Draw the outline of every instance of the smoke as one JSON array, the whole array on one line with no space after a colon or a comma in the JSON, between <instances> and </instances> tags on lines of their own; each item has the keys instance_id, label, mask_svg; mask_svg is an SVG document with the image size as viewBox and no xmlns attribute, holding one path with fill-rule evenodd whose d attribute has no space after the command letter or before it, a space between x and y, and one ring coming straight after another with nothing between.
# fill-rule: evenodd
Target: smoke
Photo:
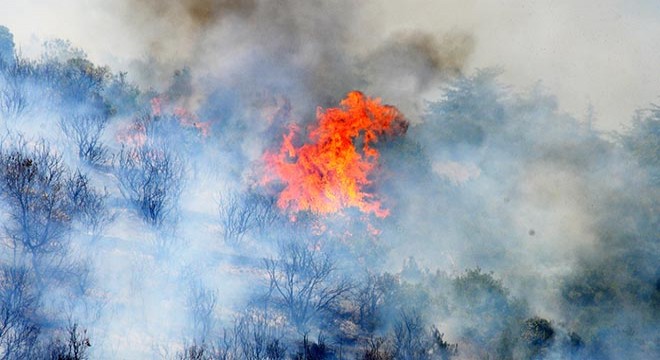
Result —
<instances>
[{"instance_id":1,"label":"smoke","mask_svg":"<svg viewBox=\"0 0 660 360\"><path fill-rule=\"evenodd\" d=\"M122 28L131 34L131 41L142 51L132 57L127 67L130 77L146 87L155 86L161 89L166 86L173 72L185 66L192 70L197 91L204 87L210 92L217 85L209 82L230 84L234 89L248 94L268 89L272 92L284 92L294 103L312 110L317 106L333 106L348 91L359 88L375 93L389 101L434 89L435 84L461 72L473 50L474 41L469 33L459 31L443 36L417 31L404 31L383 41L370 35L374 30L365 17L363 5L341 0L319 3L287 0L278 2L260 1L124 1L113 7L102 6L108 13L122 22ZM422 100L406 102L400 105L412 117L422 113Z\"/></svg>"},{"instance_id":2,"label":"smoke","mask_svg":"<svg viewBox=\"0 0 660 360\"><path fill-rule=\"evenodd\" d=\"M429 33L418 31L408 31L393 35L366 55L361 61L361 68L366 81L367 89L386 99L399 100L397 106L414 119L418 118L423 111L423 103L419 100L421 95L431 90L443 81L461 74L474 49L474 39L469 33L451 33L439 38Z\"/></svg>"},{"instance_id":3,"label":"smoke","mask_svg":"<svg viewBox=\"0 0 660 360\"><path fill-rule=\"evenodd\" d=\"M357 24L355 6L345 1L335 1L322 4L312 4L302 1L282 1L277 3L262 1L238 1L234 2L214 1L164 2L128 1L118 10L118 14L139 37L139 41L148 49L146 63L134 65L143 68L152 68L153 75L146 81L165 81L176 67L189 66L197 76L220 75L230 77L242 88L251 91L264 87L301 86L314 95L331 99L335 96L329 93L334 90L348 91L356 83L351 83L350 65L345 53L346 43ZM325 86L314 86L321 83Z\"/></svg>"},{"instance_id":4,"label":"smoke","mask_svg":"<svg viewBox=\"0 0 660 360\"><path fill-rule=\"evenodd\" d=\"M451 32L468 33L474 40L474 52L467 65L470 69L491 67L495 64L504 68L503 81L520 89L527 89L540 80L557 96L562 108L581 119L591 103L597 115L593 126L605 130L621 130L629 121L633 111L655 101L658 84L647 79L653 79L658 58L657 4L648 0L637 0L632 3L610 0L605 4L595 1L576 3L571 1L528 3L524 1L512 0L503 5L498 3L476 5L472 2L419 0L403 5L396 2L369 1L349 4L332 1L318 5L321 11L305 14L305 8L316 6L303 2L298 3L255 1L228 2L223 1L157 2L126 1L109 3L101 1L60 1L57 7L47 9L43 0L34 0L29 2L5 2L0 21L12 29L23 53L31 56L38 53L43 38L56 37L68 39L86 51L94 62L112 65L115 69L127 71L132 60L150 58L150 43L156 44L169 55L162 65L169 64L167 71L149 78L164 79L174 67L181 67L181 57L186 57L193 46L188 40L200 39L200 25L189 12L205 13L201 27L207 31L222 24L236 23L236 18L253 19L270 23L269 13L254 17L260 8L286 9L309 20L322 16L342 26L326 29L332 32L347 30L349 35L343 40L360 54L374 49L396 33L405 32L425 32L441 38ZM173 13L164 17L175 21L160 21L156 8ZM338 8L346 10L339 18L332 15ZM213 46L214 55L228 51ZM131 72L131 76L138 79L145 75ZM204 10L190 12L187 8L199 8ZM287 24L284 18L278 18L280 23ZM278 10L271 13L277 19ZM142 71L151 69L137 66Z\"/></svg>"},{"instance_id":5,"label":"smoke","mask_svg":"<svg viewBox=\"0 0 660 360\"><path fill-rule=\"evenodd\" d=\"M579 73L598 56L614 56L619 68L633 68L636 62L619 54L628 48L617 41L599 43L608 33L618 40L634 31L620 28L643 16L623 4L606 3L627 11L625 19L596 20L590 9L564 3L550 10L544 5L508 6L457 2L400 4L341 0L324 1L122 0L118 2L63 3L52 12L67 23L58 33L39 2L6 5L8 15L33 12L44 35L70 39L32 47L25 34L26 20L5 19L9 29L0 28L0 119L7 134L0 155L10 155L16 133L26 134L25 151L37 142L61 158L63 179L79 170L87 176L93 202L77 202L62 195L61 213L94 208L103 220L90 226L80 214L55 218L64 235L55 239L61 250L42 258L31 255L4 231L2 265L18 264L33 272L40 299L41 339L73 318L89 330L92 355L101 358L171 358L190 342L210 344L230 333L277 326L292 355L302 334L324 333L360 356L368 341L384 338L383 349L405 336L396 333L401 321L424 322L417 339L432 338L432 324L458 345L458 358L486 357L587 358L643 357L656 353L658 292L657 243L657 108L647 109L628 122L633 108L649 102L659 85L649 81L626 93L634 79L650 77L646 66L627 74L598 62L597 70ZM292 205L300 194L278 183L264 187L265 154L281 153L277 168L292 167L300 144L291 142L290 127L323 151L311 152L308 169L315 184L357 178L355 189L326 210L283 213L276 204L284 192ZM340 136L331 121L323 137L314 138L319 109L334 109L353 89L396 107L411 123L406 133L381 139L359 127L355 136ZM361 150L379 153L378 162L331 167L322 160L350 158ZM14 169L2 168L2 219L11 226L14 212L7 190ZM318 302L294 325L292 318L301 299L321 298L338 293L336 301ZM273 283L289 278L292 292L303 289L299 300L275 291ZM630 122L632 128L620 134L599 134L596 129ZM594 94L594 109L584 121L575 108L588 107L584 94ZM314 186L327 199L339 198L332 186ZM441 338L431 348L455 356ZM337 124L354 126L349 115L336 118ZM601 89L614 89L620 98L603 97ZM659 56L651 45L643 62ZM314 274L296 277L286 271L304 271ZM521 91L539 79L545 84ZM601 17L615 10L592 10ZM325 208L320 203L300 209ZM598 25L615 24L599 32ZM592 36L596 45L584 44Z\"/></svg>"},{"instance_id":6,"label":"smoke","mask_svg":"<svg viewBox=\"0 0 660 360\"><path fill-rule=\"evenodd\" d=\"M133 33L138 34L141 48L145 49L148 60L157 64L142 64L145 70L151 65L156 65L163 68L151 69L154 78L146 78L145 81L164 80L174 69L198 58L203 49L199 49L206 33L222 25L222 19L236 17L248 17L253 13L256 7L256 1L124 1L111 9ZM162 59L162 63L157 63Z\"/></svg>"},{"instance_id":7,"label":"smoke","mask_svg":"<svg viewBox=\"0 0 660 360\"><path fill-rule=\"evenodd\" d=\"M256 1L207 1L203 0L181 1L159 1L137 0L128 2L133 14L139 14L145 18L158 18L169 21L178 20L172 24L179 30L184 30L191 27L198 28L205 28L218 22L224 17L233 15L242 16L247 16L251 14L256 6Z\"/></svg>"},{"instance_id":8,"label":"smoke","mask_svg":"<svg viewBox=\"0 0 660 360\"><path fill-rule=\"evenodd\" d=\"M395 227L383 232L390 244L395 244L392 254L414 256L420 268L439 268L449 273L459 272L466 267L482 267L501 275L514 298L524 300L529 312L558 321L553 326L584 334L595 330L601 325L576 315L587 316L582 306L595 306L602 309L612 306L607 297L615 303L634 301L614 289L624 283L642 287L651 292L657 268L628 246L650 249L648 243L653 236L646 232L655 220L637 213L634 226L624 214L626 207L637 201L629 189L640 185L644 196L656 196L651 183L632 185L640 180L635 164L631 164L612 142L598 136L587 126L560 112L555 99L538 90L528 94L513 94L496 81L496 72L482 72L450 83L440 101L431 103L424 123L410 128L408 140L419 145L396 148L386 162L398 175L391 179L390 187L399 203L393 210ZM642 328L654 321L649 309L654 306L639 298L633 310L624 317L604 315L608 320L618 324L639 320ZM468 324L473 318L449 315L444 321L449 321L450 334L458 335L487 324ZM616 346L589 349L584 357L621 356L626 351ZM409 164L410 156L416 148L422 148L430 164ZM649 339L645 335L628 341L641 345L640 352L630 351L635 356L645 357L642 344ZM405 257L396 256L388 267L405 266ZM628 238L626 246L614 239ZM592 344L602 341L596 336L591 338ZM604 280L608 276L615 276L618 280ZM510 318L515 318L516 312L511 309Z\"/></svg>"}]
</instances>

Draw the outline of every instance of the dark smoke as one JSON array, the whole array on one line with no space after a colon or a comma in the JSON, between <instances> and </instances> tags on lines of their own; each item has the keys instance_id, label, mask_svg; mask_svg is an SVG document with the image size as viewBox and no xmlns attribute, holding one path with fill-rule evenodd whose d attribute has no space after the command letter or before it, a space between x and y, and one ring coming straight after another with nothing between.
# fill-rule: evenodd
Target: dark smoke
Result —
<instances>
[{"instance_id":1,"label":"dark smoke","mask_svg":"<svg viewBox=\"0 0 660 360\"><path fill-rule=\"evenodd\" d=\"M437 84L462 74L464 67L474 48L474 39L467 33L448 34L440 39L428 33L418 32L406 32L395 35L366 55L360 63L367 87L386 99L396 99L397 105L408 114L414 118L418 117L423 112L423 105L420 100L409 101L416 99L429 90L433 90Z\"/></svg>"},{"instance_id":2,"label":"dark smoke","mask_svg":"<svg viewBox=\"0 0 660 360\"><path fill-rule=\"evenodd\" d=\"M360 5L350 1L338 0L321 3L294 0L276 1L225 2L219 1L159 2L131 1L122 14L127 26L144 35L145 47L149 49L148 59L135 64L136 74L148 84L165 83L170 74L178 67L189 66L198 77L204 78L222 76L225 83L228 77L240 91L256 92L266 88L272 91L281 91L312 108L318 105L331 106L339 100L342 94L356 88L367 88L389 100L413 95L429 89L439 81L460 73L473 48L474 43L469 34L450 34L439 39L432 35L419 32L410 32L399 34L382 44L365 43L360 35L369 28L359 20L363 10ZM201 19L190 9L204 9L197 11L205 15Z\"/></svg>"},{"instance_id":3,"label":"dark smoke","mask_svg":"<svg viewBox=\"0 0 660 360\"><path fill-rule=\"evenodd\" d=\"M396 35L381 45L364 59L364 66L374 82L388 80L394 82L405 82L407 76L412 78L414 90L419 91L428 90L430 85L437 81L438 77L461 75L465 63L474 48L474 40L467 34L450 34L439 40L429 33L411 32ZM383 74L389 74L388 78Z\"/></svg>"}]
</instances>

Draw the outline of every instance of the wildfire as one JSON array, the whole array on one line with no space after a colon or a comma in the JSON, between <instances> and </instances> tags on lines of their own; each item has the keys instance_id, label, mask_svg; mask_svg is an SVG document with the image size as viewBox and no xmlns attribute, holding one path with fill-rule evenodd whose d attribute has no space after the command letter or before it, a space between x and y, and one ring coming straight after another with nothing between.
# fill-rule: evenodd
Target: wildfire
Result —
<instances>
[{"instance_id":1,"label":"wildfire","mask_svg":"<svg viewBox=\"0 0 660 360\"><path fill-rule=\"evenodd\" d=\"M206 138L210 135L211 127L211 121L202 122L198 119L196 115L190 112L186 109L182 107L175 107L173 111L174 114L179 120L180 125L186 127L193 127L200 133L202 138Z\"/></svg>"},{"instance_id":2,"label":"wildfire","mask_svg":"<svg viewBox=\"0 0 660 360\"><path fill-rule=\"evenodd\" d=\"M308 142L298 147L294 144L294 138L300 134L299 127L291 126L288 133L283 136L283 142L278 153L267 152L264 157L268 175L263 179L263 183L280 182L285 186L279 194L277 204L280 208L295 212L307 210L320 214L336 213L345 208L354 207L365 213L371 213L379 217L386 217L390 210L383 208L379 198L367 188L373 183L370 177L378 164L379 152L372 146L384 137L401 135L406 132L408 124L401 113L394 106L382 105L379 98L372 99L357 91L352 91L341 102L339 108L317 109L317 123L309 127Z\"/></svg>"}]
</instances>

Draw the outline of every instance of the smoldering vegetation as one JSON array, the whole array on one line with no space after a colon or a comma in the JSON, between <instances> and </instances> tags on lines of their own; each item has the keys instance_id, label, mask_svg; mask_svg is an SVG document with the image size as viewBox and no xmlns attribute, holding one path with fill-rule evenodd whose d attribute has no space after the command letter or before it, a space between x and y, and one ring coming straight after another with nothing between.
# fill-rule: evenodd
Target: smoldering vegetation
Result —
<instances>
[{"instance_id":1,"label":"smoldering vegetation","mask_svg":"<svg viewBox=\"0 0 660 360\"><path fill-rule=\"evenodd\" d=\"M659 356L660 277L658 240L658 145L660 141L660 109L653 104L635 114L629 130L611 134L598 133L590 127L596 113L577 119L561 111L554 98L539 88L518 94L499 82L496 69L466 73L462 66L472 45L469 37L453 35L439 41L418 33L392 38L361 59L350 59L340 44L342 27L326 20L312 27L298 16L312 8L288 1L276 9L256 2L132 2L143 11L165 17L185 11L187 30L205 38L220 24L242 27L242 18L267 19L244 35L252 60L223 68L229 75L201 71L202 46L190 53L190 67L173 68L163 86L137 87L123 74L95 64L67 41L50 41L41 59L26 59L16 52L10 31L0 27L0 117L3 135L0 150L0 190L3 218L0 281L0 359L164 358L169 359L645 359ZM335 106L346 91L362 86L376 97L381 90L389 103L421 104L420 93L437 86L441 94L422 108L405 135L377 143L381 163L368 191L377 192L392 215L381 219L350 209L327 217L307 212L291 213L276 206L277 188L262 186L264 150L277 148L289 125L313 122L314 105ZM412 78L400 91L393 79ZM343 19L337 6L329 19ZM310 50L319 50L318 56L300 56Z\"/></svg>"}]
</instances>

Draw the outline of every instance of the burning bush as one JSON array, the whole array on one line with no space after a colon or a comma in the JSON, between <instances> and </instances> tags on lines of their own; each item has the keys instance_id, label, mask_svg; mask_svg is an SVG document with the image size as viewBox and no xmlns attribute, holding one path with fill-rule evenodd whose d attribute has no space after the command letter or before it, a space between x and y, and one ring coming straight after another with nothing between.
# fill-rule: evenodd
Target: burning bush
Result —
<instances>
[{"instance_id":1,"label":"burning bush","mask_svg":"<svg viewBox=\"0 0 660 360\"><path fill-rule=\"evenodd\" d=\"M357 91L352 91L340 102L340 107L317 111L317 123L310 127L309 142L297 147L293 141L300 131L294 125L285 137L278 153L267 152L265 158L268 173L262 181L266 184L277 181L285 186L279 194L277 204L280 208L294 212L309 211L322 214L340 212L343 208L354 207L365 213L371 213L379 217L387 216L389 211L383 207L377 195L373 194L370 188L373 182L371 178L378 164L379 152L373 145L384 137L401 135L406 132L408 124L399 111L392 106L381 104L379 99L372 99Z\"/></svg>"}]
</instances>

